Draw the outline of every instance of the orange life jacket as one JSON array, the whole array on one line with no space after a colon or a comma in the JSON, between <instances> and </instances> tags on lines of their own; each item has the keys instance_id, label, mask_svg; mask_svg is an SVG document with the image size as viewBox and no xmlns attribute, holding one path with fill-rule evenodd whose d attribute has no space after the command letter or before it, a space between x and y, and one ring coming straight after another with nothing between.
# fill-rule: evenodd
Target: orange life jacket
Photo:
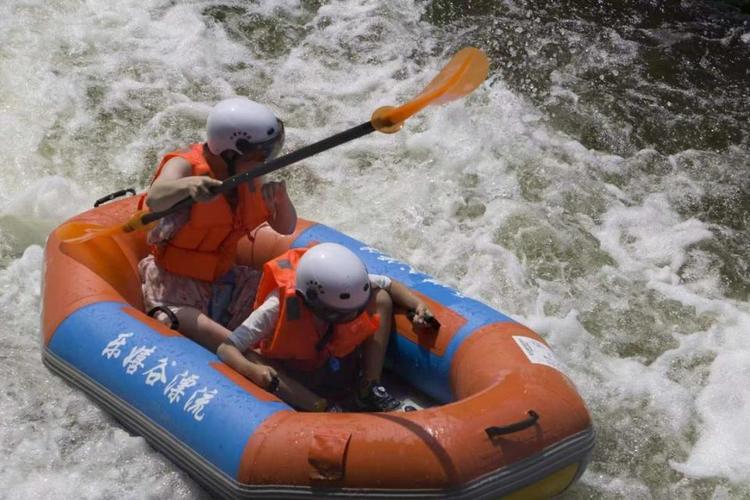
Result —
<instances>
[{"instance_id":1,"label":"orange life jacket","mask_svg":"<svg viewBox=\"0 0 750 500\"><path fill-rule=\"evenodd\" d=\"M281 307L275 330L271 337L262 341L259 346L261 354L270 358L293 360L296 368L310 370L322 366L329 357L344 357L375 333L379 325L379 315L372 315L365 311L350 323L334 325L334 332L325 346L319 351L316 346L325 332L318 332L315 327L314 314L295 293L295 283L296 269L300 258L308 249L291 249L265 264L261 280L253 309L259 307L273 290L278 290Z\"/></svg>"},{"instance_id":2,"label":"orange life jacket","mask_svg":"<svg viewBox=\"0 0 750 500\"><path fill-rule=\"evenodd\" d=\"M237 203L234 211L225 196L221 195L208 202L197 203L192 206L189 219L168 241L151 246L151 252L160 266L170 272L183 276L205 281L214 281L223 275L234 265L238 241L246 234L268 219L269 214L260 190L261 180L253 179L252 183L244 183L237 187ZM187 149L168 153L163 158L156 172L154 180L160 175L165 164L174 157L181 157L190 163L193 176L205 175L217 179L227 178L214 172L204 156L203 144L193 144Z\"/></svg>"}]
</instances>

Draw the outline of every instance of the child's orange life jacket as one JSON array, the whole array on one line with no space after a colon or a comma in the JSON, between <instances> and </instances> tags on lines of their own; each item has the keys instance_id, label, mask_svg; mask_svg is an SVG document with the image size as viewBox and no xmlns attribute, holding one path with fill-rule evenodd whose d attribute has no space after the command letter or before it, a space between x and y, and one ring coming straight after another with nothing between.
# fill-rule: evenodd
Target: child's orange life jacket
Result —
<instances>
[{"instance_id":1,"label":"child's orange life jacket","mask_svg":"<svg viewBox=\"0 0 750 500\"><path fill-rule=\"evenodd\" d=\"M259 307L273 290L279 290L280 308L279 316L273 336L260 342L260 351L263 356L295 361L294 367L303 370L310 370L320 367L331 357L344 357L375 333L379 325L379 315L372 315L365 311L349 323L334 325L334 332L325 346L319 351L316 346L325 332L318 332L315 327L314 314L295 293L295 277L299 260L307 248L290 250L265 264L261 280L253 309Z\"/></svg>"},{"instance_id":2,"label":"child's orange life jacket","mask_svg":"<svg viewBox=\"0 0 750 500\"><path fill-rule=\"evenodd\" d=\"M205 281L213 282L223 275L234 265L238 241L246 234L268 219L269 213L260 191L261 183L258 179L237 186L237 205L234 211L223 194L208 202L203 202L192 204L189 220L167 241L151 247L151 252L160 266L170 272L183 276ZM168 153L163 158L155 175L154 180L160 175L165 164L174 157L181 157L190 163L193 176L205 175L215 179L223 179L210 166L203 153L204 144L193 144L187 149Z\"/></svg>"}]
</instances>

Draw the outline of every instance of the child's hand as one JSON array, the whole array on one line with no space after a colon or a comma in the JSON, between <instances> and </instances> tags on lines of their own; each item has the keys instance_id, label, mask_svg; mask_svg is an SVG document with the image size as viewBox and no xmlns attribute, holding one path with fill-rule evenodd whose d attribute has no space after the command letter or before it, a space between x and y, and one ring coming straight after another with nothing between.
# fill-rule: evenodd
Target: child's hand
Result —
<instances>
[{"instance_id":1,"label":"child's hand","mask_svg":"<svg viewBox=\"0 0 750 500\"><path fill-rule=\"evenodd\" d=\"M276 218L277 208L279 206L288 199L288 195L286 189L285 181L278 182L272 181L264 184L261 188L261 192L267 208L271 215L272 220Z\"/></svg>"},{"instance_id":2,"label":"child's hand","mask_svg":"<svg viewBox=\"0 0 750 500\"><path fill-rule=\"evenodd\" d=\"M212 191L212 189L220 187L222 185L222 181L205 176L189 176L179 180L182 184L188 196L197 202L206 202L214 199L218 194Z\"/></svg>"},{"instance_id":3,"label":"child's hand","mask_svg":"<svg viewBox=\"0 0 750 500\"><path fill-rule=\"evenodd\" d=\"M431 326L430 318L433 318L433 315L429 308L428 308L424 303L420 302L415 309L415 313L412 319L412 323L416 326L421 327L426 327Z\"/></svg>"},{"instance_id":4,"label":"child's hand","mask_svg":"<svg viewBox=\"0 0 750 500\"><path fill-rule=\"evenodd\" d=\"M275 369L269 366L261 365L256 365L250 375L251 380L260 387L267 390L273 388L273 386L278 387L278 374Z\"/></svg>"}]
</instances>

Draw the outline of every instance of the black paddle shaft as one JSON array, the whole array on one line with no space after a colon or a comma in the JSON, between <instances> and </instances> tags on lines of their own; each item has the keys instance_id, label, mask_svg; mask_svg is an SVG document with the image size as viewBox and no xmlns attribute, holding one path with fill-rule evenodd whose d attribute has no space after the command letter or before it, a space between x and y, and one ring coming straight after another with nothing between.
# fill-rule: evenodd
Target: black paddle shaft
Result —
<instances>
[{"instance_id":1,"label":"black paddle shaft","mask_svg":"<svg viewBox=\"0 0 750 500\"><path fill-rule=\"evenodd\" d=\"M264 163L250 171L235 175L227 179L219 186L211 191L218 194L230 191L242 183L280 169L314 155L345 143L368 134L375 130L370 121L364 123L310 145L304 147L285 155ZM196 202L189 197L164 210L145 214L141 219L142 224L148 224L190 206Z\"/></svg>"}]
</instances>

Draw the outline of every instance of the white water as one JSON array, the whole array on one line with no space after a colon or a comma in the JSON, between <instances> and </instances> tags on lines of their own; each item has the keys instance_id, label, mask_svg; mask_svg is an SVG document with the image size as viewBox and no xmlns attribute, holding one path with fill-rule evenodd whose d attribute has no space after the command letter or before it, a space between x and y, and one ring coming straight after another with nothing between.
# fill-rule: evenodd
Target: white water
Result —
<instances>
[{"instance_id":1,"label":"white water","mask_svg":"<svg viewBox=\"0 0 750 500\"><path fill-rule=\"evenodd\" d=\"M372 135L314 158L284 172L299 213L349 233L524 322L547 339L589 404L600 436L591 467L568 497L647 498L655 497L724 498L750 495L750 432L745 424L750 418L750 348L750 304L726 298L708 251L695 251L696 245L714 238L708 223L680 216L675 205L705 188L676 170L661 177L661 189L638 192L605 181L607 175L629 176L653 159L653 150L622 157L591 151L545 122L544 114L494 76L467 100L423 112L396 135ZM239 93L270 104L286 122L289 150L364 121L377 106L400 102L416 94L460 45L421 19L424 6L404 2L367 0L331 2L319 8L314 1L220 2L25 0L9 0L0 4L0 129L7 157L0 179L0 444L0 498L200 498L206 494L185 474L42 366L39 348L40 281L44 238L51 228L88 207L95 198L123 187L144 185L161 153L202 137L206 113L213 102ZM683 151L665 160L678 166L702 155L701 151Z\"/></svg>"}]
</instances>

